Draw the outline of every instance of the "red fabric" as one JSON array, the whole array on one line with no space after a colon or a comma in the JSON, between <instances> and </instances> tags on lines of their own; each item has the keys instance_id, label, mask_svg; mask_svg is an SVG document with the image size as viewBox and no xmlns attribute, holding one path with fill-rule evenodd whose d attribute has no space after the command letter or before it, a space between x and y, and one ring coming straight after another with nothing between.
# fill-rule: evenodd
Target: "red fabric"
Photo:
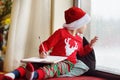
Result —
<instances>
[{"instance_id":1,"label":"red fabric","mask_svg":"<svg viewBox=\"0 0 120 80\"><path fill-rule=\"evenodd\" d=\"M85 76L82 76L78 77L73 77L69 78L71 77L67 78L56 78L46 79L49 80L105 80L105 79L94 77Z\"/></svg>"},{"instance_id":2,"label":"red fabric","mask_svg":"<svg viewBox=\"0 0 120 80\"><path fill-rule=\"evenodd\" d=\"M6 76L2 77L6 80L14 80L10 77Z\"/></svg>"},{"instance_id":3,"label":"red fabric","mask_svg":"<svg viewBox=\"0 0 120 80\"><path fill-rule=\"evenodd\" d=\"M35 71L34 70L34 68L32 64L31 63L27 63L26 69L31 72Z\"/></svg>"},{"instance_id":4,"label":"red fabric","mask_svg":"<svg viewBox=\"0 0 120 80\"><path fill-rule=\"evenodd\" d=\"M1 33L0 34L0 42L4 41L3 40L3 37Z\"/></svg>"},{"instance_id":5,"label":"red fabric","mask_svg":"<svg viewBox=\"0 0 120 80\"><path fill-rule=\"evenodd\" d=\"M38 74L38 79L41 80L45 78L45 72L41 69L39 69L37 70Z\"/></svg>"},{"instance_id":6,"label":"red fabric","mask_svg":"<svg viewBox=\"0 0 120 80\"><path fill-rule=\"evenodd\" d=\"M65 16L66 24L69 24L83 17L86 13L81 9L77 7L73 7L65 11Z\"/></svg>"},{"instance_id":7,"label":"red fabric","mask_svg":"<svg viewBox=\"0 0 120 80\"><path fill-rule=\"evenodd\" d=\"M85 76L81 76L79 77L67 78L51 78L46 80L106 80L104 79L95 77ZM3 80L3 74L0 74L0 80ZM14 79L17 80L28 80L25 78L21 78L19 79Z\"/></svg>"},{"instance_id":8,"label":"red fabric","mask_svg":"<svg viewBox=\"0 0 120 80\"><path fill-rule=\"evenodd\" d=\"M50 50L52 47L52 53L49 55L62 56L67 56L66 51L67 51L65 47L66 47L66 45L70 47L71 49L72 47L75 48L77 42L77 46L78 48L71 53L68 57L68 60L72 62L72 63L76 63L76 53L79 52L80 52L79 56L80 54L82 56L87 54L93 49L88 46L87 47L83 47L83 43L82 45L83 41L83 39L79 36L78 35L74 36L71 35L66 28L61 28L63 29L59 29L45 41L43 43L44 46L46 51ZM39 51L40 52L44 51L43 50L41 45L40 44ZM70 40L67 39L70 38Z\"/></svg>"},{"instance_id":9,"label":"red fabric","mask_svg":"<svg viewBox=\"0 0 120 80\"><path fill-rule=\"evenodd\" d=\"M25 73L26 75L25 68L24 67L20 67L15 70L18 70L20 73L20 77L24 77Z\"/></svg>"}]
</instances>

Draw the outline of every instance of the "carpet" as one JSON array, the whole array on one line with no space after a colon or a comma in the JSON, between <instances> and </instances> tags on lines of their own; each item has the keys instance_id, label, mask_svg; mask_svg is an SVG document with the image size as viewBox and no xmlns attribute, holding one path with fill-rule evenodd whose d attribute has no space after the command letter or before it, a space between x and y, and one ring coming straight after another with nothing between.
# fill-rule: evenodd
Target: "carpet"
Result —
<instances>
[{"instance_id":1,"label":"carpet","mask_svg":"<svg viewBox=\"0 0 120 80\"><path fill-rule=\"evenodd\" d=\"M106 79L100 78L89 76L79 76L81 77L77 77L67 78L55 78L45 79L48 80L104 80ZM3 75L5 74L0 74L0 80L4 79L3 78ZM24 78L19 78L21 79L14 79L17 80L28 80Z\"/></svg>"}]
</instances>

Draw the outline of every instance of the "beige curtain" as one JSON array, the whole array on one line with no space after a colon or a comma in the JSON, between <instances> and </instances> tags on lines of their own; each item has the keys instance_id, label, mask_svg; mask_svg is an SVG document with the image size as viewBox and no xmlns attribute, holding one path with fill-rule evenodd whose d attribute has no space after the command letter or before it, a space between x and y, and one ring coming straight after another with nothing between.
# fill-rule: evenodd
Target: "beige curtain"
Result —
<instances>
[{"instance_id":1,"label":"beige curtain","mask_svg":"<svg viewBox=\"0 0 120 80\"><path fill-rule=\"evenodd\" d=\"M4 65L4 71L7 72L11 71L16 68L20 65L20 60L25 57L28 56L26 57L34 56L38 55L38 51L39 41L38 36L41 36L42 38L42 40L46 38L50 35L50 27L49 29L50 21L50 1L48 0L14 0L13 2L12 13L11 17L12 21L11 26L9 30L8 40L7 51L5 56ZM43 35L44 34L46 35Z\"/></svg>"},{"instance_id":2,"label":"beige curtain","mask_svg":"<svg viewBox=\"0 0 120 80\"><path fill-rule=\"evenodd\" d=\"M64 11L70 7L73 6L73 0L52 0L53 4L52 5L52 11L53 17L52 15L53 20L52 18L53 21L52 22L53 26L52 24L52 30L53 32L59 28L62 27L65 22L64 15Z\"/></svg>"}]
</instances>

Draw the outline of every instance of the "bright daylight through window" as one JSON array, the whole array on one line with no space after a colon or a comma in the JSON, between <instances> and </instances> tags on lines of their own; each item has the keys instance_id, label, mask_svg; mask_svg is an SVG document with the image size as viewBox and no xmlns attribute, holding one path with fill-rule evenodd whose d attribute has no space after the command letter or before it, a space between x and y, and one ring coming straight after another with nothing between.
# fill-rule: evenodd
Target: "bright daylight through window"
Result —
<instances>
[{"instance_id":1,"label":"bright daylight through window","mask_svg":"<svg viewBox=\"0 0 120 80\"><path fill-rule=\"evenodd\" d=\"M96 35L100 38L99 39L96 46L95 45L95 49L97 64L97 68L100 69L104 67L104 69L110 71L110 72L114 72L120 74L120 30L119 32L120 28L120 8L119 10L120 4L119 5L120 1L120 0L91 0L91 16L92 18L90 32L90 36L91 38Z\"/></svg>"}]
</instances>

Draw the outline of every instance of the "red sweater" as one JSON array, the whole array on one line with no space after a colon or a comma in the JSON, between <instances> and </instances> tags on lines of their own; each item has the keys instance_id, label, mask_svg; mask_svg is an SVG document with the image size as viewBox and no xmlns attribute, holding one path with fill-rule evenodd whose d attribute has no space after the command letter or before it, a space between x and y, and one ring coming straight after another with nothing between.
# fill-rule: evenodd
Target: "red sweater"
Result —
<instances>
[{"instance_id":1,"label":"red sweater","mask_svg":"<svg viewBox=\"0 0 120 80\"><path fill-rule=\"evenodd\" d=\"M50 55L59 56L65 56L69 57L66 59L70 61L74 64L75 64L77 59L76 60L76 55L78 52L80 56L84 56L88 54L88 53L93 49L88 46L90 45L85 45L87 46L83 47L83 39L79 36L78 35L74 36L71 35L66 28L61 28L63 29L59 29L53 34L45 41L43 43L44 46L46 51L50 50L51 49L52 49L52 53L51 51ZM43 51L41 44L39 48L39 53Z\"/></svg>"}]
</instances>

